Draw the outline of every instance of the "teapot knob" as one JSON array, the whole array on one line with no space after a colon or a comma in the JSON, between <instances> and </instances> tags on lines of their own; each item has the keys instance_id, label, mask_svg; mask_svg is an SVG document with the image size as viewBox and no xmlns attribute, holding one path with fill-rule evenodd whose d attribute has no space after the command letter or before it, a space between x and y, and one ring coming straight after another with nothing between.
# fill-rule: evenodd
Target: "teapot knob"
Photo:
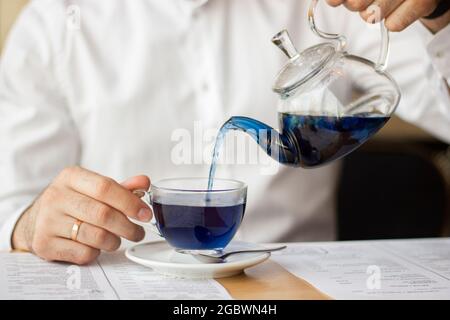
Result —
<instances>
[{"instance_id":1,"label":"teapot knob","mask_svg":"<svg viewBox=\"0 0 450 320\"><path fill-rule=\"evenodd\" d=\"M272 38L272 42L281 50L292 60L297 59L300 55L294 45L287 30L285 29L278 33Z\"/></svg>"}]
</instances>

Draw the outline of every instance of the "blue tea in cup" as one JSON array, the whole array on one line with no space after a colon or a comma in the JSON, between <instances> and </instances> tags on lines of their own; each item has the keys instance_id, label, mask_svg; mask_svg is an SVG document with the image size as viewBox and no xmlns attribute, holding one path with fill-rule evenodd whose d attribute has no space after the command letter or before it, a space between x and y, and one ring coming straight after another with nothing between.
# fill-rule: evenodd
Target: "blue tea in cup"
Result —
<instances>
[{"instance_id":1,"label":"blue tea in cup","mask_svg":"<svg viewBox=\"0 0 450 320\"><path fill-rule=\"evenodd\" d=\"M173 248L184 251L195 250L219 251L224 249L235 235L243 219L246 203L247 186L243 183L235 180L215 179L213 188L208 191L208 178L180 178L162 180L152 185L150 192L138 190L134 192L139 196L144 196L144 200L153 207L154 217L152 223L153 227Z\"/></svg>"}]
</instances>

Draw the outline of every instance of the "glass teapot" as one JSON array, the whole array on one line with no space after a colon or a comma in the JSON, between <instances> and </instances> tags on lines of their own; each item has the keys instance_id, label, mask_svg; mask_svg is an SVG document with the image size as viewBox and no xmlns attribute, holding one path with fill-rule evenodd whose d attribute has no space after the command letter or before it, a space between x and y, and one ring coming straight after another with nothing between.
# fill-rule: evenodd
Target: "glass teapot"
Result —
<instances>
[{"instance_id":1,"label":"glass teapot","mask_svg":"<svg viewBox=\"0 0 450 320\"><path fill-rule=\"evenodd\" d=\"M286 30L281 31L272 40L290 59L277 76L273 89L279 96L278 110L280 131L278 131L259 121L245 117L233 117L225 123L220 132L218 141L223 140L223 135L229 130L240 130L249 134L264 150L269 155L280 163L291 166L308 168L320 166L347 155L365 142L387 123L399 103L400 97L399 87L389 74L385 72L389 51L389 34L382 20L380 24L382 37L381 51L377 64L364 58L352 55L345 51L347 39L341 35L326 33L317 29L315 21L315 10L319 0L313 0L309 8L308 17L312 31L327 42L313 46L300 53L295 48ZM217 156L221 143L216 143L214 155Z\"/></svg>"}]
</instances>

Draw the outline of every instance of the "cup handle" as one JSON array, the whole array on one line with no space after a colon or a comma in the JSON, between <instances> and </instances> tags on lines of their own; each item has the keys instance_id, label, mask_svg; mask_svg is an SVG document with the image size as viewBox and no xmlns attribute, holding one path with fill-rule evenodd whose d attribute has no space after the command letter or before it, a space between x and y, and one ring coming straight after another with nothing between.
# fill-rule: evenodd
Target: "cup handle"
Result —
<instances>
[{"instance_id":1,"label":"cup handle","mask_svg":"<svg viewBox=\"0 0 450 320\"><path fill-rule=\"evenodd\" d=\"M150 231L163 238L157 226L157 222L154 216L153 217L149 223L144 223L133 219L133 222L143 227L148 229ZM153 210L152 203L153 205L152 197L152 193L145 190L134 190L133 193L134 194L140 198Z\"/></svg>"},{"instance_id":2,"label":"cup handle","mask_svg":"<svg viewBox=\"0 0 450 320\"><path fill-rule=\"evenodd\" d=\"M342 35L324 32L318 29L315 20L315 10L317 6L319 0L312 0L308 12L308 18L310 27L315 34L320 37L324 39L331 40L335 40L339 43L338 49L342 51L345 49L347 42L346 37ZM385 25L384 20L380 20L381 38L381 47L379 55L378 60L375 65L375 69L379 72L384 72L387 67L388 60L390 48L390 39L389 32Z\"/></svg>"}]
</instances>

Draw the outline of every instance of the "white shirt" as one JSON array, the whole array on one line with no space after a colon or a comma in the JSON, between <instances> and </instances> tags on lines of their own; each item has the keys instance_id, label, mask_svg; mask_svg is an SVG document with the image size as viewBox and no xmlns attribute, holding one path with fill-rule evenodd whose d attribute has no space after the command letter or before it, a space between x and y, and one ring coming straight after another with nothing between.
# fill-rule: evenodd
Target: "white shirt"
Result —
<instances>
[{"instance_id":1,"label":"white shirt","mask_svg":"<svg viewBox=\"0 0 450 320\"><path fill-rule=\"evenodd\" d=\"M277 95L270 90L275 76L286 60L282 53L270 43L270 37L287 26L299 50L320 42L309 29L306 19L307 1L285 0L215 0L205 1L115 0L103 1L81 0L68 1L52 0L34 0L22 13L11 33L1 60L0 71L0 248L9 250L11 234L17 220L25 209L64 167L77 164L120 181L136 174L148 174L153 181L168 177L207 176L208 164L201 160L211 154L198 141L203 133L210 144L211 136L224 121L233 115L250 116L277 127ZM237 238L252 241L293 241L330 240L335 238L335 196L339 162L314 170L279 167L276 174L267 174L273 163L261 156L259 164L219 165L217 176L244 180L249 186L247 212ZM449 79L450 33L449 27L425 45L416 28L424 29L419 23L400 34L393 35L389 70L401 86L403 98L398 109L398 115L423 127L443 140L450 141L450 100L444 82ZM318 18L323 29L335 32L342 31L348 36L350 52L375 60L379 46L379 30L363 23L357 14L323 6ZM186 134L191 135L192 154L187 156L194 164L183 164L175 151ZM439 58L426 54L435 48L442 53ZM79 29L76 16L79 7L81 15Z\"/></svg>"}]
</instances>

